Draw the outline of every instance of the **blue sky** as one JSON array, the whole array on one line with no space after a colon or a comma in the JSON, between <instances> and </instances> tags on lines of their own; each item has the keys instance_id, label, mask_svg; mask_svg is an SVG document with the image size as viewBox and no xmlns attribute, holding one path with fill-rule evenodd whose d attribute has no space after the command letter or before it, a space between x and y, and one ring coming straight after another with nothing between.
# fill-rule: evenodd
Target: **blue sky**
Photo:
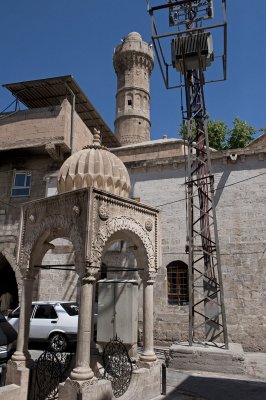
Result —
<instances>
[{"instance_id":1,"label":"blue sky","mask_svg":"<svg viewBox=\"0 0 266 400\"><path fill-rule=\"evenodd\" d=\"M0 6L1 55L0 76L0 84L71 74L75 78L112 130L115 116L116 77L112 64L113 49L130 31L138 31L146 41L150 41L151 33L150 17L147 12L145 0L115 0L111 1L71 0L47 0L43 2L32 0L2 0ZM205 90L207 109L212 118L224 120L230 127L234 117L238 116L258 128L266 126L265 99L264 91L266 87L266 65L265 26L266 0L228 0L227 12L228 22L228 81L207 86ZM151 134L152 139L161 138L164 133L170 137L176 137L176 133L181 120L180 109L180 94L178 90L166 91L156 62L151 81L151 119L152 123ZM0 110L4 109L13 99L6 89L0 88ZM169 33L167 20L161 30ZM162 0L157 4L163 4Z\"/></svg>"}]
</instances>

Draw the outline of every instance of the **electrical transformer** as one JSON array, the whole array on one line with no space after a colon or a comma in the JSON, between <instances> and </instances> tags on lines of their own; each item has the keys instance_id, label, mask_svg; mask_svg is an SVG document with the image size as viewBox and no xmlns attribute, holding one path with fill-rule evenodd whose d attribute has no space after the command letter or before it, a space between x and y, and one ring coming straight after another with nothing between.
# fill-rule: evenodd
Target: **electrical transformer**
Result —
<instances>
[{"instance_id":1,"label":"electrical transformer","mask_svg":"<svg viewBox=\"0 0 266 400\"><path fill-rule=\"evenodd\" d=\"M204 32L202 33L196 33L184 36L179 36L172 40L171 44L172 62L174 68L178 71L183 73L186 71L201 68L206 71L206 67L210 66L214 58L213 49L213 43L212 36L210 32Z\"/></svg>"}]
</instances>

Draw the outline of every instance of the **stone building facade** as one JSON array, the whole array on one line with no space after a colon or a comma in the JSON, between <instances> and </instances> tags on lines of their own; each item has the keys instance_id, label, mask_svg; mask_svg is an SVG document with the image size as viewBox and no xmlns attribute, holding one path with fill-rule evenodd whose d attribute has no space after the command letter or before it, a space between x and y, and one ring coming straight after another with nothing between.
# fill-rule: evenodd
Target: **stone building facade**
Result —
<instances>
[{"instance_id":1,"label":"stone building facade","mask_svg":"<svg viewBox=\"0 0 266 400\"><path fill-rule=\"evenodd\" d=\"M131 105L127 103L127 94L145 93L149 101L149 82L140 81L138 70L140 61L135 52L136 41L146 52L141 73L145 74L148 59L150 72L152 63L151 48L138 36L130 34L125 41L134 54L129 59L133 71L132 82L126 85L126 78L119 69L116 123L116 133L119 141L108 145L113 153L121 159L127 167L131 181L130 197L160 209L162 262L155 281L154 302L154 336L157 343L169 343L186 340L188 335L188 313L187 280L188 256L186 250L185 152L183 141L176 139L149 140L149 106L140 113L135 100ZM216 189L215 196L224 288L229 341L241 343L245 350L266 351L265 296L266 233L265 229L266 215L265 207L266 191L266 165L265 161L266 143L265 134L245 148L226 151L212 151L211 155ZM15 273L18 286L21 282L16 260L17 235L19 227L19 205L26 200L39 198L56 193L57 172L66 154L71 152L69 138L71 115L71 107L67 100L61 104L60 109L32 110L23 111L24 117L14 125L10 119L0 121L1 155L1 180L2 184L0 214L1 264L4 256ZM36 299L57 299L76 300L78 296L76 287L77 277L75 273L51 271L41 271L41 278L37 284L34 295ZM70 242L61 239L44 255L43 264L64 264L69 265L73 263L73 248ZM14 171L19 168L32 172L32 184L30 198L17 198L10 196ZM111 248L102 261L108 265L134 265L133 253L122 244ZM77 115L79 127L75 129L74 150L78 150L91 141L91 131ZM20 137L20 142L10 143L12 125L14 129L12 137ZM146 120L146 131L141 130L136 134L136 120L142 128ZM24 118L32 112L39 116L28 120ZM31 136L24 142L22 132ZM122 95L124 109L118 107ZM120 121L125 122L118 134ZM142 315L140 306L139 318L141 323ZM126 75L129 67L122 69Z\"/></svg>"},{"instance_id":2,"label":"stone building facade","mask_svg":"<svg viewBox=\"0 0 266 400\"><path fill-rule=\"evenodd\" d=\"M265 334L265 276L266 250L265 222L266 216L265 205L266 183L265 147L251 147L228 151L212 152L212 162L216 191L215 197L225 297L225 303L229 336L229 341L241 343L246 350L265 351L266 347ZM171 284L168 268L173 262L188 265L188 255L185 250L186 243L185 160L182 150L183 146L182 141L165 139L149 143L127 146L114 150L127 166L132 181L132 196L159 209L162 229L162 264L159 270L155 286L155 340L160 343L187 340L188 330L188 304L181 299L180 304L173 304L169 291ZM180 148L174 155L165 151L170 144L172 148Z\"/></svg>"},{"instance_id":3,"label":"stone building facade","mask_svg":"<svg viewBox=\"0 0 266 400\"><path fill-rule=\"evenodd\" d=\"M84 123L75 110L72 114L72 106L65 96L58 99L58 104L47 107L35 107L24 110L2 114L0 121L0 151L1 155L0 170L1 191L0 196L0 273L1 277L0 292L0 297L6 293L11 293L11 301L8 307L13 308L17 306L21 290L21 274L18 268L16 259L20 221L20 206L27 201L39 199L55 193L58 170L64 161L72 152L76 152L92 142L92 135L90 130ZM51 289L50 296L57 292L59 299L64 293L67 300L73 297L68 293L76 293L75 277L71 274L63 279L58 279L57 274L52 272L42 271L46 275L45 284L43 279L36 280L33 297L37 300L45 290L44 298L47 294L47 282L53 281L55 285ZM43 262L54 263L58 252L60 252L61 261L65 263L73 262L73 246L67 241L61 240L59 245L51 256L44 258ZM67 286L67 293L63 292ZM73 139L70 135L74 132Z\"/></svg>"}]
</instances>

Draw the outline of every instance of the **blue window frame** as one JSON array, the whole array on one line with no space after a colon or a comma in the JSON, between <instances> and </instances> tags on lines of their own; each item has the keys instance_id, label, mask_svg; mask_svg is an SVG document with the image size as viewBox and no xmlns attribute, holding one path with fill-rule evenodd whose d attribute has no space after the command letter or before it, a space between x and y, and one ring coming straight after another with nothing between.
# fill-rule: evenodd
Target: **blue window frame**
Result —
<instances>
[{"instance_id":1,"label":"blue window frame","mask_svg":"<svg viewBox=\"0 0 266 400\"><path fill-rule=\"evenodd\" d=\"M21 171L17 172L17 170L14 175L12 188L11 195L13 197L29 196L30 194L31 180L31 173L27 171Z\"/></svg>"}]
</instances>

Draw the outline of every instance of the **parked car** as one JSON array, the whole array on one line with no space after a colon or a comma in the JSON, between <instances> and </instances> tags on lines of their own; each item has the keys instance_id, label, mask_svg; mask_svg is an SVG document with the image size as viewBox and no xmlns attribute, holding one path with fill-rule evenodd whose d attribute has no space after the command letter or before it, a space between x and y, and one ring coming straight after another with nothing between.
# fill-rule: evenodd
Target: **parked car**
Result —
<instances>
[{"instance_id":1,"label":"parked car","mask_svg":"<svg viewBox=\"0 0 266 400\"><path fill-rule=\"evenodd\" d=\"M5 361L10 357L15 350L16 345L17 333L15 329L11 326L2 313L0 313L0 362Z\"/></svg>"},{"instance_id":2,"label":"parked car","mask_svg":"<svg viewBox=\"0 0 266 400\"><path fill-rule=\"evenodd\" d=\"M76 342L77 338L78 316L78 312L79 308L77 303L71 302L48 301L46 302L39 301L32 303L32 310L31 314L29 339L35 341L48 341L52 348L57 351L64 351L69 343ZM8 321L18 333L20 311L20 307L8 314Z\"/></svg>"}]
</instances>

